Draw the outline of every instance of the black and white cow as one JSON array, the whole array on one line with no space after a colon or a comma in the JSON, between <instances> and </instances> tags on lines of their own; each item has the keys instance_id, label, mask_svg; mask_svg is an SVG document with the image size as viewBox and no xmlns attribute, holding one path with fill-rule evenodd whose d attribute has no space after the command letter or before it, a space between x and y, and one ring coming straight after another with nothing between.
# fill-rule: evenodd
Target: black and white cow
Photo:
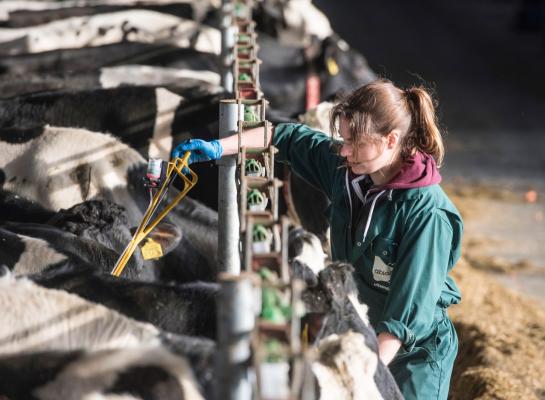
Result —
<instances>
[{"instance_id":1,"label":"black and white cow","mask_svg":"<svg viewBox=\"0 0 545 400\"><path fill-rule=\"evenodd\" d=\"M388 369L378 358L378 343L376 333L368 321L366 305L359 302L357 291L353 276L353 267L349 264L336 262L330 264L319 273L317 283L308 287L303 294L303 300L308 313L304 320L309 326L309 336L316 343L321 354L330 359L324 363L327 367L312 367L322 390L336 388L337 393L357 393L370 395L370 398L403 399L393 377ZM326 384L330 380L338 384ZM383 397L375 397L378 392ZM334 396L325 398L339 398ZM347 381L352 384L347 386Z\"/></svg>"},{"instance_id":2,"label":"black and white cow","mask_svg":"<svg viewBox=\"0 0 545 400\"><path fill-rule=\"evenodd\" d=\"M141 367L151 372L162 369L191 387L191 392L196 396L211 383L214 348L214 343L209 340L169 334L161 331L151 325L134 321L100 305L94 304L63 291L42 288L25 279L16 279L6 272L0 279L0 305L4 311L0 314L0 368L2 379L0 383L0 395L7 395L13 398L28 398L23 394L34 392L35 396L41 387L43 398L82 398L77 396L78 390L94 392L106 391L118 385L127 385L126 378L139 376ZM187 363L191 365L201 385L197 384ZM162 381L156 375L147 382ZM140 374L140 384L147 381ZM80 370L79 379L73 374ZM74 369L70 365L80 365ZM8 375L14 378L7 380ZM136 390L138 384L133 383Z\"/></svg>"},{"instance_id":3,"label":"black and white cow","mask_svg":"<svg viewBox=\"0 0 545 400\"><path fill-rule=\"evenodd\" d=\"M175 93L162 87L132 87L128 86L109 89L58 92L21 96L6 100L0 100L0 128L5 128L0 133L0 140L9 142L31 134L28 130L19 130L20 127L31 127L51 125L74 128L83 128L97 132L108 132L118 137L124 142L152 157L169 159L172 144L191 136L210 137L217 123L219 94L202 93L192 88ZM34 131L33 135L41 135L39 129Z\"/></svg>"},{"instance_id":4,"label":"black and white cow","mask_svg":"<svg viewBox=\"0 0 545 400\"><path fill-rule=\"evenodd\" d=\"M59 211L91 199L106 199L122 206L126 211L127 227L120 223L120 230L138 226L149 203L149 194L142 182L146 172L147 164L137 152L108 135L77 129L47 127L43 129L9 130L5 141L0 141L0 150L4 156L0 162L0 180L4 189L35 202L51 211ZM175 239L181 234L180 243L161 259L159 273L165 279L175 279L181 281L204 280L214 280L217 272L217 213L207 208L198 202L186 197L167 217L164 222L174 225L181 233L166 229ZM33 227L34 231L49 234L52 228L48 227ZM16 199L9 207L23 209L25 205L16 205L20 199ZM175 195L175 191L168 194L168 200ZM105 212L100 218L109 218ZM93 230L94 240L98 237ZM71 231L81 235L81 231ZM70 234L60 231L64 235Z\"/></svg>"},{"instance_id":5,"label":"black and white cow","mask_svg":"<svg viewBox=\"0 0 545 400\"><path fill-rule=\"evenodd\" d=\"M217 7L211 1L201 0L197 1L185 0L176 0L165 2L134 0L126 0L62 1L51 2L45 1L32 1L3 1L0 5L0 26L12 28L26 27L43 24L62 19L123 11L135 8L150 10L173 15L184 18L200 21L204 20L208 13Z\"/></svg>"},{"instance_id":6,"label":"black and white cow","mask_svg":"<svg viewBox=\"0 0 545 400\"><path fill-rule=\"evenodd\" d=\"M139 321L150 323L162 330L176 334L205 337L216 339L216 300L219 288L215 283L196 282L181 284L171 283L167 284L136 281L117 278L102 274L91 268L86 270L78 269L65 271L58 269L32 276L32 280L41 286L56 289L62 289L95 303L101 304L124 315Z\"/></svg>"},{"instance_id":7,"label":"black and white cow","mask_svg":"<svg viewBox=\"0 0 545 400\"><path fill-rule=\"evenodd\" d=\"M198 51L191 48L181 48L166 44L129 42L124 42L94 47L88 47L69 49L62 49L41 53L16 55L11 57L5 57L0 60L0 77L31 77L46 74L63 77L69 75L87 73L91 72L96 73L100 69L106 67L135 64L155 66L169 66L173 68L195 71L207 71L218 72L220 67L220 61L217 55Z\"/></svg>"},{"instance_id":8,"label":"black and white cow","mask_svg":"<svg viewBox=\"0 0 545 400\"><path fill-rule=\"evenodd\" d=\"M0 240L2 244L0 251L2 262L16 275L28 275L50 270L55 271L62 268L77 271L90 268L94 271L100 271L107 273L112 270L119 257L131 239L132 235L125 209L107 200L94 200L83 202L66 210L54 211L47 210L38 204L8 192L0 190ZM164 264L161 260L145 261L138 249L130 259L123 276L127 278L150 281L157 279ZM174 225L161 222L148 236L161 245L164 254L168 254L179 244L182 234L180 229Z\"/></svg>"},{"instance_id":9,"label":"black and white cow","mask_svg":"<svg viewBox=\"0 0 545 400\"><path fill-rule=\"evenodd\" d=\"M360 393L361 397L348 397L353 398L370 398L401 399L402 397L392 376L387 368L378 358L378 345L376 333L368 321L366 305L359 302L357 288L353 277L354 269L350 264L339 262L324 264L324 255L321 244L316 236L300 228L290 230L290 254L292 276L303 280L307 286L301 295L307 312L302 324L307 324L310 341L316 345L322 365L313 365L313 370L318 380L323 398L347 398L342 393ZM352 387L347 387L347 382L351 382ZM376 397L378 392L383 397Z\"/></svg>"},{"instance_id":10,"label":"black and white cow","mask_svg":"<svg viewBox=\"0 0 545 400\"><path fill-rule=\"evenodd\" d=\"M202 377L198 376L186 358L173 353L166 348L155 346L144 346L134 349L121 348L97 351L90 353L84 350L40 352L0 357L0 399L24 399L47 400L55 399L76 400L80 399L109 400L117 399L132 400L148 399L153 400L177 400L181 399L200 400L211 397L206 396L206 389L211 393L211 385L206 376ZM213 364L211 360L209 370Z\"/></svg>"},{"instance_id":11,"label":"black and white cow","mask_svg":"<svg viewBox=\"0 0 545 400\"><path fill-rule=\"evenodd\" d=\"M34 53L66 48L90 47L126 41L132 41L158 43L169 43L179 47L190 47L200 51L217 54L221 52L221 36L218 30L191 20L179 18L175 16L148 10L132 10L63 19L36 26L15 28L0 28L0 53L6 56L25 53Z\"/></svg>"},{"instance_id":12,"label":"black and white cow","mask_svg":"<svg viewBox=\"0 0 545 400\"><path fill-rule=\"evenodd\" d=\"M220 74L210 71L195 71L191 70L139 65L122 65L111 67L105 67L95 72L89 72L62 76L51 74L32 74L0 75L0 98L9 98L37 92L68 91L78 91L116 88L122 85L160 87L170 87L173 91L186 94L186 97L194 98L201 94L211 94L224 92L220 85Z\"/></svg>"},{"instance_id":13,"label":"black and white cow","mask_svg":"<svg viewBox=\"0 0 545 400\"><path fill-rule=\"evenodd\" d=\"M149 324L137 322L103 306L89 302L64 291L43 288L25 279L16 279L9 272L0 278L0 304L3 311L0 316L0 355L35 352L37 351L86 349L90 351L121 347L132 347L140 345L156 345L161 343L161 331Z\"/></svg>"}]
</instances>

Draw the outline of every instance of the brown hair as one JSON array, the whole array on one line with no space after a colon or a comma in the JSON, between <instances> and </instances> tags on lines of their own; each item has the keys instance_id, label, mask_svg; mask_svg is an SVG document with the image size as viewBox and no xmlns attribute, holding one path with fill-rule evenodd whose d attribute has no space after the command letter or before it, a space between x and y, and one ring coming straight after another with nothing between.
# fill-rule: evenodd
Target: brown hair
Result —
<instances>
[{"instance_id":1,"label":"brown hair","mask_svg":"<svg viewBox=\"0 0 545 400\"><path fill-rule=\"evenodd\" d=\"M440 166L444 156L444 148L441 135L436 123L435 106L432 97L424 87L414 87L404 90L397 87L390 81L385 79L379 79L356 90L340 101L331 111L330 126L331 132L336 133L338 119L343 118L347 121L353 141L357 142L363 139L375 139L377 134L385 136L396 128L400 131L400 154L402 158L407 158L417 150L432 155Z\"/></svg>"}]
</instances>

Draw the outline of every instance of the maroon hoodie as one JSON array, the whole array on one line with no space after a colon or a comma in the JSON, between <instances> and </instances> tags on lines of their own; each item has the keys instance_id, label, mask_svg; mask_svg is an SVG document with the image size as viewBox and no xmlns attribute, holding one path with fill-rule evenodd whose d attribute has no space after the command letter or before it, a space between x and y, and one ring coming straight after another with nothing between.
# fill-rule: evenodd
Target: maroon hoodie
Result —
<instances>
[{"instance_id":1,"label":"maroon hoodie","mask_svg":"<svg viewBox=\"0 0 545 400\"><path fill-rule=\"evenodd\" d=\"M415 154L407 159L398 173L393 177L391 181L383 185L379 186L374 185L370 188L373 192L377 190L390 189L405 189L429 186L435 184L440 183L442 179L434 159L431 155L417 151ZM350 181L358 176L350 171Z\"/></svg>"},{"instance_id":2,"label":"maroon hoodie","mask_svg":"<svg viewBox=\"0 0 545 400\"><path fill-rule=\"evenodd\" d=\"M380 187L382 189L405 189L429 186L435 184L440 183L442 179L434 159L431 155L417 151L415 154L406 160L401 169L392 179L390 182Z\"/></svg>"}]
</instances>

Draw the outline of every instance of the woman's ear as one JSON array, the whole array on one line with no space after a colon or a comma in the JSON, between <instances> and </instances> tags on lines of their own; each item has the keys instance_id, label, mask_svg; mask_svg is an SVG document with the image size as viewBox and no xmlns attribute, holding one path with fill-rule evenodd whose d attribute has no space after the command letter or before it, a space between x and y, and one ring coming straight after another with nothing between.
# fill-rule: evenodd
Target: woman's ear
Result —
<instances>
[{"instance_id":1,"label":"woman's ear","mask_svg":"<svg viewBox=\"0 0 545 400\"><path fill-rule=\"evenodd\" d=\"M397 147L400 141L400 131L396 129L395 129L386 135L386 140L387 148L389 149L393 149Z\"/></svg>"}]
</instances>

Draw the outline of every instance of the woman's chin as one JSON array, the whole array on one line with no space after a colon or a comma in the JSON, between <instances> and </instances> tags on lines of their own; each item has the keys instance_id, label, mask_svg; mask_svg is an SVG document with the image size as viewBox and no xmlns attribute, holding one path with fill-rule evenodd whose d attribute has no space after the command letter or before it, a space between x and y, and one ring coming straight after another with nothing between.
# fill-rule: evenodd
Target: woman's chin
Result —
<instances>
[{"instance_id":1,"label":"woman's chin","mask_svg":"<svg viewBox=\"0 0 545 400\"><path fill-rule=\"evenodd\" d=\"M368 174L368 171L364 168L358 165L351 165L350 168L351 172L356 175L361 175Z\"/></svg>"}]
</instances>

